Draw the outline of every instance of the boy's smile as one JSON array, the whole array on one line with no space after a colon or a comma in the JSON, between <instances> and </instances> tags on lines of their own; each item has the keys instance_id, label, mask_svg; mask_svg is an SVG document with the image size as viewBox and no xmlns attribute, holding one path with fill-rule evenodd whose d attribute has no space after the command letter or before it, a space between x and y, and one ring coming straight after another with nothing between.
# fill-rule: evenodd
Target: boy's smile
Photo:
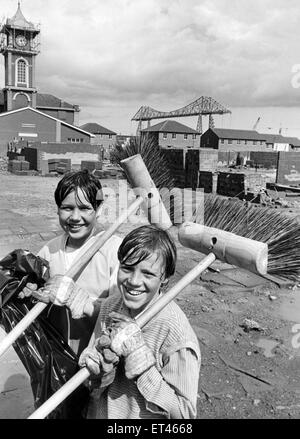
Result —
<instances>
[{"instance_id":1,"label":"boy's smile","mask_svg":"<svg viewBox=\"0 0 300 439\"><path fill-rule=\"evenodd\" d=\"M131 261L127 261L127 264L120 264L118 275L118 284L124 303L130 310L133 317L144 309L148 303L158 296L162 282L164 279L163 273L165 265L162 256L155 252L151 256L135 265L130 265Z\"/></svg>"}]
</instances>

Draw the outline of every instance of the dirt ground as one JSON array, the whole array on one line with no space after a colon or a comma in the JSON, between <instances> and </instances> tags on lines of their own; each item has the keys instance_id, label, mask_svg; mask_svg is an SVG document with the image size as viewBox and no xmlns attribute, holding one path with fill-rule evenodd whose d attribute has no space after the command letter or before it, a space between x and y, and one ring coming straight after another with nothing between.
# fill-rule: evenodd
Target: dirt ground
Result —
<instances>
[{"instance_id":1,"label":"dirt ground","mask_svg":"<svg viewBox=\"0 0 300 439\"><path fill-rule=\"evenodd\" d=\"M210 268L180 294L176 300L187 315L198 337L202 355L202 362L198 394L198 419L261 419L300 418L300 335L300 288L293 284L278 285L272 281L217 261ZM14 176L3 173L0 177L0 207L23 217L23 221L36 216L56 222L56 210L52 195L59 178ZM30 414L30 386L18 378L13 387L17 392L23 387L23 392L18 396L0 381L0 402L8 407L6 414L0 413L0 418L5 418L8 412L17 413L17 405L23 402L19 398L25 399L26 413ZM178 246L178 261L176 273L169 286L175 283L204 257L199 253L182 247L177 240L177 230L174 226L171 232ZM23 242L30 251L37 251L44 242L28 239ZM0 361L1 376L9 376L8 372L12 367L10 361ZM132 221L121 226L117 234L122 236L137 225ZM7 238L3 233L0 237L0 248ZM109 223L105 222L104 227L108 227Z\"/></svg>"}]
</instances>

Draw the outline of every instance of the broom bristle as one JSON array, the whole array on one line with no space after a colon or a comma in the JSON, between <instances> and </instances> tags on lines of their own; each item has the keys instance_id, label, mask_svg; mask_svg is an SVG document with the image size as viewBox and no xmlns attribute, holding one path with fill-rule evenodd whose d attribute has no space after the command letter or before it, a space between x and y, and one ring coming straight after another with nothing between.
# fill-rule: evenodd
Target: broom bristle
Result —
<instances>
[{"instance_id":1,"label":"broom bristle","mask_svg":"<svg viewBox=\"0 0 300 439\"><path fill-rule=\"evenodd\" d=\"M131 139L129 143L123 146L117 143L111 152L110 157L111 162L121 167L120 162L122 160L135 155L140 154L155 185L158 190L165 189L172 190L175 186L175 182L167 162L153 137L145 134L143 137L138 137ZM169 192L161 190L160 194L162 200L169 214L171 221L174 222L174 217L175 213L170 206ZM175 199L178 195L176 193L174 197ZM176 206L176 199L174 203Z\"/></svg>"},{"instance_id":2,"label":"broom bristle","mask_svg":"<svg viewBox=\"0 0 300 439\"><path fill-rule=\"evenodd\" d=\"M233 233L237 235L268 244L268 273L299 282L300 276L300 222L270 208L259 207L235 198L229 199L213 194L205 194L204 200L204 225ZM137 154L140 154L158 190L165 188L172 190L175 186L175 182L168 164L153 137L147 135L132 140L125 146L117 144L111 154L111 162L120 165L121 160ZM162 201L169 210L171 220L174 224L174 212L170 207L170 198L164 199L164 193L161 192ZM203 209L201 206L190 221L202 222ZM174 206L178 206L175 194Z\"/></svg>"},{"instance_id":3,"label":"broom bristle","mask_svg":"<svg viewBox=\"0 0 300 439\"><path fill-rule=\"evenodd\" d=\"M172 189L175 185L175 182L172 176L167 163L157 145L153 137L145 135L146 136L131 139L129 143L124 145L116 144L115 148L112 151L110 157L111 162L120 166L121 159L122 160L137 154L141 155L144 162L151 177L154 182L157 189L164 188Z\"/></svg>"},{"instance_id":4,"label":"broom bristle","mask_svg":"<svg viewBox=\"0 0 300 439\"><path fill-rule=\"evenodd\" d=\"M210 227L216 228L233 233L237 235L268 244L268 273L289 279L295 281L299 281L300 277L300 223L296 220L284 214L269 208L259 207L237 199L227 199L216 195L206 194L204 198L204 225ZM203 222L203 208L194 213L193 222Z\"/></svg>"}]
</instances>

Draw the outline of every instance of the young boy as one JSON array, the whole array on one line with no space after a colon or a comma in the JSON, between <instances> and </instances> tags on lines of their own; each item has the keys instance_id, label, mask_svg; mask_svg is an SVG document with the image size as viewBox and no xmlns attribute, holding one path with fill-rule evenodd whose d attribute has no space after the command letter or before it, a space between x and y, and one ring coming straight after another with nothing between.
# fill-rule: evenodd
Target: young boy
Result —
<instances>
[{"instance_id":1,"label":"young boy","mask_svg":"<svg viewBox=\"0 0 300 439\"><path fill-rule=\"evenodd\" d=\"M124 239L118 251L119 266L118 275L118 292L99 302L99 313L94 332L95 341L81 353L79 364L88 368L94 379L98 377L102 379L102 385L92 391L87 418L124 419L161 418L195 418L201 356L197 338L184 313L173 300L140 330L133 319L145 310L161 296L170 276L174 274L176 261L176 248L168 233L153 226L142 226L129 233ZM93 314L93 304L88 300L84 307L84 314Z\"/></svg>"},{"instance_id":2,"label":"young boy","mask_svg":"<svg viewBox=\"0 0 300 439\"><path fill-rule=\"evenodd\" d=\"M50 269L50 278L59 280L72 265L73 261L85 252L87 248L103 231L99 233L99 227L97 223L97 216L103 202L102 188L100 181L86 170L65 174L58 184L54 194L60 225L64 233L48 242L39 252L39 256L49 261ZM77 286L83 288L92 302L99 298L107 297L110 289L116 280L118 262L117 255L118 248L122 240L116 236L112 236L93 257L81 273L76 281ZM68 308L51 304L47 312L47 318L66 340L75 353L79 355L88 344L96 321L90 316L84 316L78 319L76 313L72 315ZM29 283L23 293L23 297L32 294L38 286Z\"/></svg>"}]
</instances>

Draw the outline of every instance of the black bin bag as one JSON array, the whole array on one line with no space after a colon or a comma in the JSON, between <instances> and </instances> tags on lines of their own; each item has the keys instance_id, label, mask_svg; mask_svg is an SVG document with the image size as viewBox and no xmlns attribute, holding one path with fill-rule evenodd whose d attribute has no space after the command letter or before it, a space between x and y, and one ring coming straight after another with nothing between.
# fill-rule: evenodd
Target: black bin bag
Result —
<instances>
[{"instance_id":1,"label":"black bin bag","mask_svg":"<svg viewBox=\"0 0 300 439\"><path fill-rule=\"evenodd\" d=\"M36 409L41 405L79 370L78 363L78 358L62 336L47 319L48 306L13 344L15 351L29 374L34 398L34 404ZM27 251L19 249L13 251L0 261L0 324L8 334L37 302L34 298L19 299L18 294L28 282L35 283L41 288L49 277L49 267L47 261ZM73 419L82 418L88 401L88 389L82 385L75 391L49 415L47 419Z\"/></svg>"}]
</instances>

